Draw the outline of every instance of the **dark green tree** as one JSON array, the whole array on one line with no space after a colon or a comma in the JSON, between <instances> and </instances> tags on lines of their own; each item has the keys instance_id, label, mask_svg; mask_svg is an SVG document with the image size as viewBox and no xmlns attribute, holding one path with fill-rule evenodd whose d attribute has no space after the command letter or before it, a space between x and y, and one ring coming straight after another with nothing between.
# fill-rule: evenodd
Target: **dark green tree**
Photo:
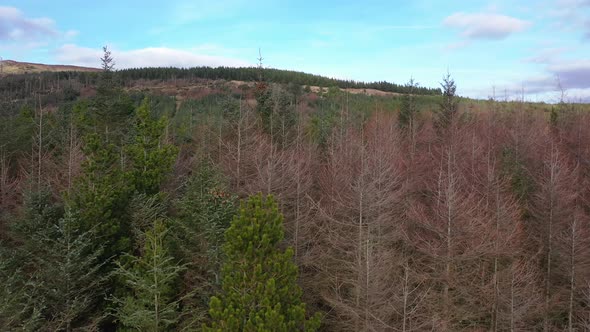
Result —
<instances>
[{"instance_id":1,"label":"dark green tree","mask_svg":"<svg viewBox=\"0 0 590 332\"><path fill-rule=\"evenodd\" d=\"M54 200L49 189L45 188L38 190L29 191L25 195L25 199L22 216L11 223L10 235L13 241L20 244L20 248L26 252L37 253L36 250L44 250L43 246L33 240L37 239L33 235L37 232L50 229L56 225L63 216L64 212L63 206Z\"/></svg>"},{"instance_id":2,"label":"dark green tree","mask_svg":"<svg viewBox=\"0 0 590 332\"><path fill-rule=\"evenodd\" d=\"M157 120L152 118L150 111L149 101L146 98L136 110L135 123L135 132L134 141L126 147L127 154L131 165L130 173L135 191L151 195L155 194L159 192L161 182L170 171L177 154L177 148L173 145L167 143L164 139L165 130L167 126L167 120L163 117Z\"/></svg>"},{"instance_id":3,"label":"dark green tree","mask_svg":"<svg viewBox=\"0 0 590 332\"><path fill-rule=\"evenodd\" d=\"M263 128L266 132L270 133L271 129L274 106L272 98L272 90L270 85L264 82L257 82L254 91L257 104L256 105L256 112L260 118Z\"/></svg>"},{"instance_id":4,"label":"dark green tree","mask_svg":"<svg viewBox=\"0 0 590 332\"><path fill-rule=\"evenodd\" d=\"M112 301L115 306L113 315L120 324L123 331L165 331L172 330L179 318L179 299L175 298L176 293L174 288L180 273L186 268L175 262L174 258L169 255L165 238L168 232L164 219L156 218L153 222L152 228L146 231L142 237L144 242L141 255L138 257L130 255L125 255L115 271L116 275L123 280L130 291L128 295L120 297L113 297Z\"/></svg>"},{"instance_id":5,"label":"dark green tree","mask_svg":"<svg viewBox=\"0 0 590 332\"><path fill-rule=\"evenodd\" d=\"M285 88L277 84L269 84L261 82L256 85L255 95L257 102L256 110L260 118L263 130L275 140L284 143L287 139L287 137L297 120L297 115L295 111L295 103L297 95L289 91Z\"/></svg>"},{"instance_id":6,"label":"dark green tree","mask_svg":"<svg viewBox=\"0 0 590 332\"><path fill-rule=\"evenodd\" d=\"M221 282L220 273L223 256L222 248L224 240L224 232L228 228L237 209L237 197L229 193L224 180L219 172L212 163L204 161L197 168L195 172L187 182L182 196L175 205L180 214L173 224L173 236L177 255L190 266L183 278L184 289L182 292L186 294L193 293L183 299L183 317L181 323L183 327L200 327L208 310L209 297L219 291Z\"/></svg>"},{"instance_id":7,"label":"dark green tree","mask_svg":"<svg viewBox=\"0 0 590 332\"><path fill-rule=\"evenodd\" d=\"M180 217L175 226L178 240L177 242L191 244L182 248L185 259L190 260L200 260L204 258L209 262L200 268L206 268L214 281L219 284L219 274L223 257L222 248L224 241L224 233L229 226L236 212L237 204L237 197L229 193L220 173L216 170L214 165L208 162L202 162L195 173L187 182L184 196L176 203L180 213ZM195 255L204 257L196 259Z\"/></svg>"},{"instance_id":8,"label":"dark green tree","mask_svg":"<svg viewBox=\"0 0 590 332\"><path fill-rule=\"evenodd\" d=\"M5 243L0 243L0 330L5 331L37 331L42 325L43 321L42 312L44 308L44 301L39 295L37 285L28 274L23 271L23 262L15 251L8 248Z\"/></svg>"},{"instance_id":9,"label":"dark green tree","mask_svg":"<svg viewBox=\"0 0 590 332\"><path fill-rule=\"evenodd\" d=\"M108 48L108 46L103 46L103 57L101 57L101 61L102 69L104 73L110 73L113 71L115 63L114 60L111 55L111 51Z\"/></svg>"},{"instance_id":10,"label":"dark green tree","mask_svg":"<svg viewBox=\"0 0 590 332\"><path fill-rule=\"evenodd\" d=\"M298 97L298 95L287 90L280 86L275 86L275 88L272 95L274 116L273 117L273 137L284 146L288 143L288 138L297 122L297 115L295 107L295 102Z\"/></svg>"},{"instance_id":11,"label":"dark green tree","mask_svg":"<svg viewBox=\"0 0 590 332\"><path fill-rule=\"evenodd\" d=\"M101 316L93 312L97 303L104 297L103 289L108 277L102 273L101 267L109 262L98 259L102 253L102 247L95 248L93 231L80 233L77 228L79 224L71 212L67 211L64 217L53 227L44 231L38 231L34 236L46 251L44 255L33 257L34 264L38 269L33 278L34 282L44 289L45 299L44 313L46 320L46 324L53 330L71 331L75 328L96 324L89 318Z\"/></svg>"},{"instance_id":12,"label":"dark green tree","mask_svg":"<svg viewBox=\"0 0 590 332\"><path fill-rule=\"evenodd\" d=\"M18 115L11 118L3 117L0 126L0 139L3 143L0 145L3 151L11 154L14 153L22 153L31 151L35 126L35 111L30 107L25 105L20 108Z\"/></svg>"},{"instance_id":13,"label":"dark green tree","mask_svg":"<svg viewBox=\"0 0 590 332\"><path fill-rule=\"evenodd\" d=\"M559 114L558 110L553 106L551 107L550 116L550 124L552 127L553 128L557 127L558 124Z\"/></svg>"},{"instance_id":14,"label":"dark green tree","mask_svg":"<svg viewBox=\"0 0 590 332\"><path fill-rule=\"evenodd\" d=\"M50 330L69 331L94 324L93 318L100 316L95 309L100 299L106 277L102 274L101 267L107 262L99 260L101 248L94 248L94 238L89 232L80 233L77 228L79 224L69 210L62 219L63 212L61 207L53 202L50 194L46 189L28 195L25 212L22 219L12 228L11 237L19 244L11 250L0 248L0 257L9 253L10 258L2 261L0 268L0 281L6 288L0 290L5 301L0 311L12 317L5 320L0 316L2 330L12 330L18 327L27 330ZM13 273L4 275L8 267Z\"/></svg>"},{"instance_id":15,"label":"dark green tree","mask_svg":"<svg viewBox=\"0 0 590 332\"><path fill-rule=\"evenodd\" d=\"M121 156L114 144L108 143L99 135L93 133L86 136L83 151L87 157L82 166L82 175L77 181L76 188L68 198L70 204L80 223L80 231L85 232L94 230L97 237L97 245L102 245L105 249L103 258L116 256L131 249L129 220L126 207L129 201L132 188L128 176L121 167Z\"/></svg>"},{"instance_id":16,"label":"dark green tree","mask_svg":"<svg viewBox=\"0 0 590 332\"><path fill-rule=\"evenodd\" d=\"M19 329L27 331L34 331L44 328L49 313L48 311L51 289L45 286L39 277L44 274L38 265L38 260L48 256L51 249L46 247L42 235L48 234L63 216L63 207L54 200L49 190L43 188L26 193L22 216L10 223L9 236L14 245L0 248L0 259L4 262L0 278L0 282L6 287L6 292L2 297L5 307L0 312L0 318L4 315L11 316L6 320L0 319L0 328L9 331Z\"/></svg>"},{"instance_id":17,"label":"dark green tree","mask_svg":"<svg viewBox=\"0 0 590 332\"><path fill-rule=\"evenodd\" d=\"M306 305L301 300L302 292L297 283L298 270L292 259L293 249L282 250L280 246L284 235L282 214L278 211L278 207L272 196L264 198L259 194L242 203L239 214L234 219L230 227L226 232L224 250L226 258L223 270L222 293L211 298L210 309L211 323L204 327L204 331L266 331L270 332L303 331L314 331L319 328L321 319L319 312L310 318L306 318Z\"/></svg>"},{"instance_id":18,"label":"dark green tree","mask_svg":"<svg viewBox=\"0 0 590 332\"><path fill-rule=\"evenodd\" d=\"M415 128L415 124L416 116L419 111L416 104L415 95L418 84L411 78L409 82L405 85L406 89L401 99L401 106L398 118L398 123L399 127L403 130L407 130L410 132Z\"/></svg>"},{"instance_id":19,"label":"dark green tree","mask_svg":"<svg viewBox=\"0 0 590 332\"><path fill-rule=\"evenodd\" d=\"M114 71L114 59L106 46L102 48L104 53L101 59L101 66L103 70L100 74L97 86L97 94L92 100L85 115L86 121L91 124L95 131L106 137L108 141L118 144L120 144L128 124L128 119L132 115L134 108L132 101L122 88L120 82L117 81Z\"/></svg>"},{"instance_id":20,"label":"dark green tree","mask_svg":"<svg viewBox=\"0 0 590 332\"><path fill-rule=\"evenodd\" d=\"M442 101L440 104L440 108L436 124L439 129L448 128L456 116L458 112L458 101L456 97L456 85L454 81L448 72L443 78L441 85L443 92Z\"/></svg>"}]
</instances>

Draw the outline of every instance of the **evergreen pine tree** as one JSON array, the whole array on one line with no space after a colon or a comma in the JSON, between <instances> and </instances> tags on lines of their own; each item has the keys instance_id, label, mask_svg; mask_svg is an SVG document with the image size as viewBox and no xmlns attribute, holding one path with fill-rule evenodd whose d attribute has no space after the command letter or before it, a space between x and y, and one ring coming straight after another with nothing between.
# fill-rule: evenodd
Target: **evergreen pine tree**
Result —
<instances>
[{"instance_id":1,"label":"evergreen pine tree","mask_svg":"<svg viewBox=\"0 0 590 332\"><path fill-rule=\"evenodd\" d=\"M25 193L25 199L23 213L22 217L11 224L10 234L14 241L20 243L20 248L25 252L37 254L45 248L34 240L38 239L33 236L38 232L47 231L56 225L63 216L64 212L63 206L55 202L50 191L44 187L39 190Z\"/></svg>"},{"instance_id":2,"label":"evergreen pine tree","mask_svg":"<svg viewBox=\"0 0 590 332\"><path fill-rule=\"evenodd\" d=\"M6 315L6 319L0 319L0 327L5 330L21 329L27 331L34 331L42 328L47 315L47 308L49 300L49 290L38 277L43 273L38 265L38 259L48 256L50 249L45 246L40 235L48 234L59 221L63 214L63 209L61 205L55 203L49 190L42 188L40 190L26 193L22 216L10 224L9 237L14 242L13 246L0 248L0 258L3 262L0 266L0 282L4 287L4 292L0 291L4 304L1 308L0 318Z\"/></svg>"},{"instance_id":3,"label":"evergreen pine tree","mask_svg":"<svg viewBox=\"0 0 590 332\"><path fill-rule=\"evenodd\" d=\"M558 124L559 114L558 110L553 106L551 107L550 118L550 124L552 128L558 127L557 126Z\"/></svg>"},{"instance_id":4,"label":"evergreen pine tree","mask_svg":"<svg viewBox=\"0 0 590 332\"><path fill-rule=\"evenodd\" d=\"M6 300L0 308L0 319L4 313L11 317L7 323L0 323L1 330L11 330L17 327L27 330L61 330L70 331L76 327L82 327L91 324L95 306L100 299L100 294L106 278L99 269L107 262L99 261L102 248L95 248L94 237L88 232L82 233L77 230L79 224L70 211L66 212L65 217L61 218L63 212L60 205L53 203L50 193L45 189L28 195L24 217L11 229L11 237L19 244L12 249L0 250L0 258L9 257L0 264L0 282L5 286L4 291L0 289L1 298Z\"/></svg>"},{"instance_id":5,"label":"evergreen pine tree","mask_svg":"<svg viewBox=\"0 0 590 332\"><path fill-rule=\"evenodd\" d=\"M443 99L440 105L440 110L438 116L437 123L437 127L441 129L450 127L449 126L452 122L458 111L458 101L456 98L456 85L454 81L448 72L447 75L443 77L443 81L441 84L443 91Z\"/></svg>"},{"instance_id":6,"label":"evergreen pine tree","mask_svg":"<svg viewBox=\"0 0 590 332\"><path fill-rule=\"evenodd\" d=\"M127 126L128 117L133 113L134 107L132 101L122 88L119 82L117 82L114 70L115 62L109 50L106 46L103 49L103 57L100 58L102 70L99 76L97 87L97 93L90 104L89 112L85 114L87 121L91 122L94 127L96 132L106 137L107 141L119 143L123 139L124 131Z\"/></svg>"},{"instance_id":7,"label":"evergreen pine tree","mask_svg":"<svg viewBox=\"0 0 590 332\"><path fill-rule=\"evenodd\" d=\"M102 253L102 247L95 248L92 230L88 232L79 232L77 228L79 224L71 211L66 211L65 216L52 228L35 234L39 244L46 248L46 255L33 258L38 269L33 279L45 289L46 303L44 309L48 323L53 330L61 330L70 331L74 328L94 323L88 320L91 312L102 297L103 287L107 279L106 275L102 274L101 268L108 261L100 261L99 257Z\"/></svg>"},{"instance_id":8,"label":"evergreen pine tree","mask_svg":"<svg viewBox=\"0 0 590 332\"><path fill-rule=\"evenodd\" d=\"M189 296L185 296L183 303L182 327L200 327L209 308L209 298L220 290L220 273L223 257L224 232L228 228L237 209L237 197L228 193L220 174L210 162L202 162L186 184L184 193L181 199L176 202L176 207L179 212L179 218L174 221L173 234L176 254L189 265L189 269L183 277L184 294L193 293Z\"/></svg>"},{"instance_id":9,"label":"evergreen pine tree","mask_svg":"<svg viewBox=\"0 0 590 332\"><path fill-rule=\"evenodd\" d=\"M164 140L164 135L167 124L167 120L163 118L156 120L151 117L149 103L147 97L136 110L135 125L135 133L134 142L126 147L131 163L131 175L135 190L140 193L151 195L158 193L160 185L164 178L170 171L175 159L177 152L177 148L171 144L167 144Z\"/></svg>"},{"instance_id":10,"label":"evergreen pine tree","mask_svg":"<svg viewBox=\"0 0 590 332\"><path fill-rule=\"evenodd\" d=\"M22 261L18 260L18 255L14 250L10 250L6 244L0 242L0 331L33 331L38 330L43 324L42 313L44 301L38 295L36 284L22 269Z\"/></svg>"},{"instance_id":11,"label":"evergreen pine tree","mask_svg":"<svg viewBox=\"0 0 590 332\"><path fill-rule=\"evenodd\" d=\"M136 331L164 331L171 330L179 319L179 300L175 299L175 290L174 286L180 273L184 270L184 266L177 264L169 254L166 246L165 239L168 232L163 220L159 218L153 221L153 227L145 233L142 253L140 257L125 255L118 264L116 275L122 279L130 290L129 295L121 297L111 298L116 307L113 314L123 330Z\"/></svg>"},{"instance_id":12,"label":"evergreen pine tree","mask_svg":"<svg viewBox=\"0 0 590 332\"><path fill-rule=\"evenodd\" d=\"M67 198L80 223L80 231L85 232L93 230L95 235L101 239L97 240L97 245L103 245L105 249L103 258L111 257L129 251L131 247L129 222L126 212L126 208L130 197L131 189L128 175L123 171L120 161L120 156L114 144L108 144L99 134L89 134L86 138L83 150L87 158L82 165L82 175L77 181L76 190Z\"/></svg>"},{"instance_id":13,"label":"evergreen pine tree","mask_svg":"<svg viewBox=\"0 0 590 332\"><path fill-rule=\"evenodd\" d=\"M115 63L107 46L103 46L103 57L99 60L101 60L101 62L103 73L111 73L114 68Z\"/></svg>"},{"instance_id":14,"label":"evergreen pine tree","mask_svg":"<svg viewBox=\"0 0 590 332\"><path fill-rule=\"evenodd\" d=\"M401 129L404 130L408 129L410 132L415 125L415 118L418 111L415 99L415 95L418 85L413 79L409 79L411 80L406 84L406 90L402 97L401 104L400 112L398 118L398 124Z\"/></svg>"},{"instance_id":15,"label":"evergreen pine tree","mask_svg":"<svg viewBox=\"0 0 590 332\"><path fill-rule=\"evenodd\" d=\"M270 127L271 129L273 111L274 107L272 97L272 90L270 85L264 82L257 82L255 88L255 97L257 102L256 107L256 111L259 116L261 120L263 129L270 134Z\"/></svg>"},{"instance_id":16,"label":"evergreen pine tree","mask_svg":"<svg viewBox=\"0 0 590 332\"><path fill-rule=\"evenodd\" d=\"M204 331L261 331L275 332L298 331L316 331L320 324L320 313L307 320L306 315L306 306L301 300L302 291L297 284L297 266L292 262L293 250L289 247L285 252L279 247L284 235L282 227L283 218L272 196L265 198L259 195L251 198L241 206L239 216L234 217L232 224L226 232L224 250L226 260L223 269L222 294L211 298L210 305L211 324L204 327Z\"/></svg>"}]
</instances>

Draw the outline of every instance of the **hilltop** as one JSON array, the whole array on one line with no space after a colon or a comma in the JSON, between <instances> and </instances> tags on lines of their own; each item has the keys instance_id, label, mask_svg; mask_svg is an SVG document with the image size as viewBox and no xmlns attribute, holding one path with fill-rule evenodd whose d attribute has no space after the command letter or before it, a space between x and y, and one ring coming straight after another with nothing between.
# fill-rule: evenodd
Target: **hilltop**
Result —
<instances>
[{"instance_id":1,"label":"hilltop","mask_svg":"<svg viewBox=\"0 0 590 332\"><path fill-rule=\"evenodd\" d=\"M95 68L78 66L70 65L53 65L36 63L22 62L11 60L1 60L2 70L1 75L16 74L36 73L45 72L62 72L66 71L89 72L97 72L101 69Z\"/></svg>"},{"instance_id":2,"label":"hilltop","mask_svg":"<svg viewBox=\"0 0 590 332\"><path fill-rule=\"evenodd\" d=\"M351 80L345 80L314 74L290 70L271 68L245 67L215 67L201 66L188 68L164 67L131 68L116 70L116 74L122 81L149 80L166 80L173 81L185 79L193 80L198 79L255 82L262 78L267 82L314 87L326 87L338 87L351 93L361 93L371 95L387 95L405 93L407 88L404 84L394 83L386 81L367 82ZM69 65L52 65L4 60L2 64L2 73L6 75L16 75L46 73L75 72L80 74L101 72L98 68L85 67ZM414 94L423 95L440 95L440 88L422 87L413 88Z\"/></svg>"}]
</instances>

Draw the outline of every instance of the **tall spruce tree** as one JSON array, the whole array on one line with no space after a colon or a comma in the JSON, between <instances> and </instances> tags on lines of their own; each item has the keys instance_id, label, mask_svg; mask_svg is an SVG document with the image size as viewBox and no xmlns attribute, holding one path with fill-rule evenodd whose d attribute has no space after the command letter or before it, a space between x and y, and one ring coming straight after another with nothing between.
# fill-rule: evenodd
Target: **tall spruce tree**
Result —
<instances>
[{"instance_id":1,"label":"tall spruce tree","mask_svg":"<svg viewBox=\"0 0 590 332\"><path fill-rule=\"evenodd\" d=\"M165 130L167 126L167 120L163 117L157 120L152 118L148 99L146 97L136 111L135 122L135 132L134 141L129 145L126 148L131 164L131 169L130 173L135 191L149 195L153 195L159 192L160 185L164 178L170 171L175 159L177 153L177 149L174 145L166 143L164 139Z\"/></svg>"},{"instance_id":2,"label":"tall spruce tree","mask_svg":"<svg viewBox=\"0 0 590 332\"><path fill-rule=\"evenodd\" d=\"M133 114L134 107L132 101L122 88L120 83L117 81L114 69L115 61L106 45L103 49L103 57L100 58L102 70L99 76L97 87L97 93L90 104L88 111L85 115L87 121L94 129L94 131L106 137L108 142L119 144L123 138L125 130L128 124L128 117Z\"/></svg>"},{"instance_id":3,"label":"tall spruce tree","mask_svg":"<svg viewBox=\"0 0 590 332\"><path fill-rule=\"evenodd\" d=\"M212 163L204 161L197 168L195 172L187 182L182 197L175 204L179 214L172 227L172 234L174 238L175 252L185 262L189 265L188 271L183 276L183 294L193 293L185 297L182 304L183 312L181 324L183 328L200 327L206 316L209 308L209 298L220 290L221 279L220 273L223 257L224 232L229 227L237 209L237 197L229 193L220 172Z\"/></svg>"},{"instance_id":4,"label":"tall spruce tree","mask_svg":"<svg viewBox=\"0 0 590 332\"><path fill-rule=\"evenodd\" d=\"M237 208L237 197L229 193L221 178L221 175L214 165L204 161L198 168L195 174L187 181L184 196L175 204L179 210L180 218L175 225L176 230L175 235L177 242L188 244L179 249L183 257L188 261L207 261L198 268L202 268L215 284L219 283L219 275L223 254L224 233L231 223Z\"/></svg>"},{"instance_id":5,"label":"tall spruce tree","mask_svg":"<svg viewBox=\"0 0 590 332\"><path fill-rule=\"evenodd\" d=\"M97 237L97 245L105 246L104 258L120 255L123 252L129 251L131 247L129 222L126 209L131 193L131 185L129 179L120 162L120 156L115 145L107 142L99 134L87 134L83 151L87 157L82 166L82 175L77 181L76 190L67 198L80 223L80 230L84 232L94 230Z\"/></svg>"},{"instance_id":6,"label":"tall spruce tree","mask_svg":"<svg viewBox=\"0 0 590 332\"><path fill-rule=\"evenodd\" d=\"M38 259L48 256L50 249L46 247L40 235L47 234L59 221L63 214L63 208L53 200L51 193L45 189L36 190L26 193L23 214L10 225L9 237L16 245L0 248L0 258L2 262L0 266L0 282L4 287L4 291L0 291L2 305L0 305L0 327L4 330L16 330L35 331L43 328L48 313L47 310L51 289L47 288L39 278L43 273L39 267Z\"/></svg>"},{"instance_id":7,"label":"tall spruce tree","mask_svg":"<svg viewBox=\"0 0 590 332\"><path fill-rule=\"evenodd\" d=\"M153 221L153 226L142 237L144 241L142 252L140 257L129 255L123 256L115 272L124 282L130 291L126 296L111 298L116 308L112 314L120 324L123 331L147 331L151 332L172 330L179 318L179 300L175 298L175 285L180 273L186 268L176 263L173 257L169 255L165 239L168 232L164 219L158 218Z\"/></svg>"},{"instance_id":8,"label":"tall spruce tree","mask_svg":"<svg viewBox=\"0 0 590 332\"><path fill-rule=\"evenodd\" d=\"M14 250L10 250L6 244L0 242L0 331L33 331L37 330L42 326L43 320L42 313L44 302L39 296L37 285L28 274L23 271L23 263L18 254Z\"/></svg>"},{"instance_id":9,"label":"tall spruce tree","mask_svg":"<svg viewBox=\"0 0 590 332\"><path fill-rule=\"evenodd\" d=\"M436 125L440 129L448 128L452 122L458 112L458 101L456 97L456 85L454 81L451 77L450 73L448 73L443 77L443 81L441 84L443 91L443 98L441 103Z\"/></svg>"},{"instance_id":10,"label":"tall spruce tree","mask_svg":"<svg viewBox=\"0 0 590 332\"><path fill-rule=\"evenodd\" d=\"M418 84L411 78L409 82L405 85L406 89L402 97L401 104L400 112L398 116L398 123L399 127L403 130L412 131L415 125L415 118L418 111L415 98L415 94L418 87Z\"/></svg>"},{"instance_id":11,"label":"tall spruce tree","mask_svg":"<svg viewBox=\"0 0 590 332\"><path fill-rule=\"evenodd\" d=\"M223 269L222 293L218 296L212 297L210 303L211 324L203 327L204 331L261 331L275 332L298 331L314 331L319 328L321 319L319 312L310 318L306 318L306 305L301 300L302 292L297 283L298 270L292 259L293 249L281 250L280 245L283 239L283 217L271 195L265 198L259 195L252 197L241 205L239 216L234 217L232 224L226 232L224 250L226 260Z\"/></svg>"},{"instance_id":12,"label":"tall spruce tree","mask_svg":"<svg viewBox=\"0 0 590 332\"><path fill-rule=\"evenodd\" d=\"M256 83L254 92L257 103L256 106L256 111L259 116L260 117L263 129L268 133L270 133L273 122L272 120L274 108L274 104L272 98L272 90L271 85L265 82L261 81Z\"/></svg>"},{"instance_id":13,"label":"tall spruce tree","mask_svg":"<svg viewBox=\"0 0 590 332\"><path fill-rule=\"evenodd\" d=\"M11 230L11 237L20 244L11 250L0 247L0 282L5 287L0 290L0 296L4 301L0 308L0 328L10 331L17 329L32 330L71 331L75 328L86 327L94 323L92 319L98 316L94 310L101 297L102 287L107 277L102 274L101 267L107 262L99 260L102 250L94 246L94 237L88 232L78 232L79 224L70 211L62 218L62 207L52 201L51 195L46 189L28 195L24 216ZM11 318L3 319L4 313Z\"/></svg>"},{"instance_id":14,"label":"tall spruce tree","mask_svg":"<svg viewBox=\"0 0 590 332\"><path fill-rule=\"evenodd\" d=\"M38 269L34 276L34 281L45 290L46 300L44 311L46 316L48 329L71 332L74 328L94 325L96 323L89 318L98 316L93 311L97 303L103 296L103 287L108 277L102 273L101 268L109 261L101 261L102 247L95 247L92 231L84 232L79 232L77 228L79 224L71 211L66 211L65 215L54 227L38 232L34 235L47 251L45 255L33 258Z\"/></svg>"}]
</instances>

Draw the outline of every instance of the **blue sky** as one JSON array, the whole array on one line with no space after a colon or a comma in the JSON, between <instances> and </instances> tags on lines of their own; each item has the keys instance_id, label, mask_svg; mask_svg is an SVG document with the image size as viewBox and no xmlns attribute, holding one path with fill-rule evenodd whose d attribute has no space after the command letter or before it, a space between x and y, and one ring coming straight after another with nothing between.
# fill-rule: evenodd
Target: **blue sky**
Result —
<instances>
[{"instance_id":1,"label":"blue sky","mask_svg":"<svg viewBox=\"0 0 590 332\"><path fill-rule=\"evenodd\" d=\"M569 100L590 100L590 0L434 1L419 0L407 1L275 1L261 0L155 1L3 0L0 4L0 57L21 61L98 66L102 45L110 45L118 68L147 66L254 65L261 47L265 66L303 71L341 78L368 81L385 80L398 83L407 82L411 76L422 85L435 87L448 70L455 79L460 94L480 98L491 96L494 87L498 98L516 98L524 88L526 100L554 101L559 97L558 81L565 90Z\"/></svg>"}]
</instances>

